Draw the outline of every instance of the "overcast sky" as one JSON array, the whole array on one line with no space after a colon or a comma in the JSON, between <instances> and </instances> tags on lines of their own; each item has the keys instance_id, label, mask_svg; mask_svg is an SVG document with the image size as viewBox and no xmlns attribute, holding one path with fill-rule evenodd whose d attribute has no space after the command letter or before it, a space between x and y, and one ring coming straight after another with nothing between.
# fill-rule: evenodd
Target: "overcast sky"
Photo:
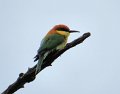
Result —
<instances>
[{"instance_id":1,"label":"overcast sky","mask_svg":"<svg viewBox=\"0 0 120 94\"><path fill-rule=\"evenodd\" d=\"M73 48L66 52L60 57L56 60L54 62L52 67L47 68L38 75L35 81L25 85L25 88L18 90L15 94L59 94L120 94L120 1L118 0L0 0L0 76L0 92L4 91L8 86L16 80L20 72L26 72L28 68L36 64L38 62L33 62L33 58L38 50L41 40L52 27L57 24L63 24L67 25L72 29L82 31L78 34L72 34L69 38L69 42L77 38L86 32L91 32L92 35L81 44Z\"/></svg>"}]
</instances>

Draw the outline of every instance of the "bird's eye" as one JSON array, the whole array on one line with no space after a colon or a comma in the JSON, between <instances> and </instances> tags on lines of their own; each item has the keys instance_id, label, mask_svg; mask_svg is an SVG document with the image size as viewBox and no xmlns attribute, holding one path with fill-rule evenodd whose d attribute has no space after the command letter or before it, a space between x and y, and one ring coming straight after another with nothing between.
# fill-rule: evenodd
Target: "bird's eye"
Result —
<instances>
[{"instance_id":1,"label":"bird's eye","mask_svg":"<svg viewBox=\"0 0 120 94\"><path fill-rule=\"evenodd\" d=\"M59 28L56 30L61 31L69 31L67 29L63 28Z\"/></svg>"}]
</instances>

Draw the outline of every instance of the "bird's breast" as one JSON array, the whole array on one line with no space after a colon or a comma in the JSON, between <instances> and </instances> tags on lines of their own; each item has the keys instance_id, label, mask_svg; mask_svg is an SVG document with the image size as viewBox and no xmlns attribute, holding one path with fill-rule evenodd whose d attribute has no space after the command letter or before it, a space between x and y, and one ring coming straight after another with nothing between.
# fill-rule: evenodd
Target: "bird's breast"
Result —
<instances>
[{"instance_id":1,"label":"bird's breast","mask_svg":"<svg viewBox=\"0 0 120 94\"><path fill-rule=\"evenodd\" d=\"M57 46L57 50L61 50L62 49L66 46L68 38L66 38L64 42Z\"/></svg>"}]
</instances>

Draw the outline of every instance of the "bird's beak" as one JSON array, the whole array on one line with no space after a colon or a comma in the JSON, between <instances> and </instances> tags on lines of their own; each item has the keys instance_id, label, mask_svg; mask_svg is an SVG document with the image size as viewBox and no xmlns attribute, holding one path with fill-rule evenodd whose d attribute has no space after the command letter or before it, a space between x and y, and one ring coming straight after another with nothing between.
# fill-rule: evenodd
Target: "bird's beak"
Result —
<instances>
[{"instance_id":1,"label":"bird's beak","mask_svg":"<svg viewBox=\"0 0 120 94\"><path fill-rule=\"evenodd\" d=\"M77 33L78 32L79 34L80 31L73 30L69 30L69 33Z\"/></svg>"}]
</instances>

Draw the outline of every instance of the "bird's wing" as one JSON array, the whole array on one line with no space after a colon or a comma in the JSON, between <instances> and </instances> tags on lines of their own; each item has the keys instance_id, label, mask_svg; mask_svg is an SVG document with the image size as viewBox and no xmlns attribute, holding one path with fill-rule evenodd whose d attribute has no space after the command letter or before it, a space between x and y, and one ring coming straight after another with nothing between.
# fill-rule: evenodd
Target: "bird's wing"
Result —
<instances>
[{"instance_id":1,"label":"bird's wing","mask_svg":"<svg viewBox=\"0 0 120 94\"><path fill-rule=\"evenodd\" d=\"M52 35L47 35L42 41L39 49L38 50L39 55L41 52L41 54L47 51L51 50L55 48L59 45L64 42L65 39L63 38L65 37L58 34L50 34Z\"/></svg>"},{"instance_id":2,"label":"bird's wing","mask_svg":"<svg viewBox=\"0 0 120 94\"><path fill-rule=\"evenodd\" d=\"M41 41L40 48L39 47L38 52L36 56L33 58L35 58L34 62L38 60L39 59L39 55L41 55L45 53L45 52L55 48L59 45L64 42L64 36L63 36L56 34L50 34L52 35L48 35Z\"/></svg>"}]
</instances>

